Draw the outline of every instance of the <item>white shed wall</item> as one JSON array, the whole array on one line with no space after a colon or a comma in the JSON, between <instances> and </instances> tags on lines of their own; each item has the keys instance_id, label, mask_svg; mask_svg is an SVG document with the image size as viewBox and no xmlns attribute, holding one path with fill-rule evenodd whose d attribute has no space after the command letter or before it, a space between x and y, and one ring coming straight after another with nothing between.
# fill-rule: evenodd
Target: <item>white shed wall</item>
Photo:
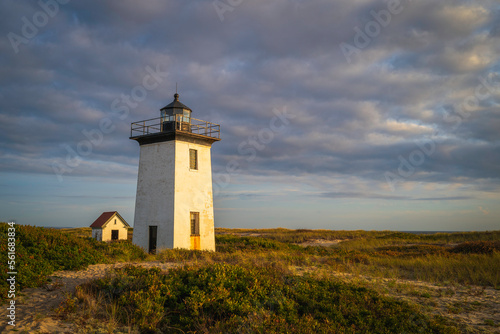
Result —
<instances>
[{"instance_id":1,"label":"white shed wall","mask_svg":"<svg viewBox=\"0 0 500 334\"><path fill-rule=\"evenodd\" d=\"M111 241L112 231L113 230L118 230L118 240L127 240L128 232L128 227L122 222L120 218L115 215L115 216L111 218L109 222L105 225L103 226L102 231L102 241ZM115 222L115 218L116 220L116 225Z\"/></svg>"}]
</instances>

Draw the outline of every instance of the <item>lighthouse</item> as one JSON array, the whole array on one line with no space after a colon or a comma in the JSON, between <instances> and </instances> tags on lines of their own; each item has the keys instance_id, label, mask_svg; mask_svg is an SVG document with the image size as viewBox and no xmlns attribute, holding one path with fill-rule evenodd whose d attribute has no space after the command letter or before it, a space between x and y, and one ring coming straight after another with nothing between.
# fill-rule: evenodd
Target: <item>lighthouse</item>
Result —
<instances>
[{"instance_id":1,"label":"lighthouse","mask_svg":"<svg viewBox=\"0 0 500 334\"><path fill-rule=\"evenodd\" d=\"M173 102L160 109L160 117L132 123L130 138L140 144L140 154L138 174L133 239L133 243L152 253L164 248L178 248L196 250L215 250L211 160L211 145L220 139L220 125L190 117L193 111L179 100L179 94L175 93Z\"/></svg>"}]
</instances>

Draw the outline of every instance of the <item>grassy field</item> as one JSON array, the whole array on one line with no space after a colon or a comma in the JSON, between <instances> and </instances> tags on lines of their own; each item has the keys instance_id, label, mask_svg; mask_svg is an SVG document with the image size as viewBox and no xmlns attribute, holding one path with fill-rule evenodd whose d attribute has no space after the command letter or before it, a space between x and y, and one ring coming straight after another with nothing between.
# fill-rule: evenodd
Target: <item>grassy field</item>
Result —
<instances>
[{"instance_id":1,"label":"grassy field","mask_svg":"<svg viewBox=\"0 0 500 334\"><path fill-rule=\"evenodd\" d=\"M500 288L500 248L500 231L484 232L423 234L415 234L386 231L337 231L269 229L265 230L217 229L217 252L187 252L179 250L166 250L158 255L159 259L177 261L192 260L206 262L224 262L236 264L257 265L277 262L289 266L311 267L317 270L330 270L374 276L418 280L437 283L463 284L489 286L496 289ZM330 247L321 247L321 241L338 241ZM314 246L308 246L311 240L318 241ZM306 243L305 247L299 245Z\"/></svg>"},{"instance_id":2,"label":"grassy field","mask_svg":"<svg viewBox=\"0 0 500 334\"><path fill-rule=\"evenodd\" d=\"M110 243L98 242L88 237L91 233L89 228L68 229L63 230L21 225L16 225L16 250L15 267L19 274L16 281L18 289L41 286L47 282L47 276L58 270L76 270L85 268L90 264L137 260L146 259L147 255L139 248L128 242L116 242ZM7 240L9 226L5 223L0 223L0 252L1 256L0 289L1 300L6 298L8 285L6 280L8 271L7 264L8 245Z\"/></svg>"},{"instance_id":3,"label":"grassy field","mask_svg":"<svg viewBox=\"0 0 500 334\"><path fill-rule=\"evenodd\" d=\"M147 255L128 242L102 243L89 239L90 228L57 230L18 226L20 262L39 285L51 271L62 269L75 270L93 263L112 263L118 261L157 261L178 263L180 267L164 274L158 270L129 267L110 272L106 277L81 286L56 311L62 318L83 324L105 323L111 332L124 327L126 332L156 333L382 333L490 333L499 330L498 313L469 324L464 319L498 306L498 301L487 299L500 288L500 231L487 232L443 233L424 235L386 231L343 231L268 229L262 230L230 229L216 229L216 252L178 250L164 250L155 255ZM64 260L70 254L78 254L69 264ZM33 253L42 264L29 260ZM0 223L0 233L6 228ZM32 286L25 281L23 286Z\"/></svg>"}]
</instances>

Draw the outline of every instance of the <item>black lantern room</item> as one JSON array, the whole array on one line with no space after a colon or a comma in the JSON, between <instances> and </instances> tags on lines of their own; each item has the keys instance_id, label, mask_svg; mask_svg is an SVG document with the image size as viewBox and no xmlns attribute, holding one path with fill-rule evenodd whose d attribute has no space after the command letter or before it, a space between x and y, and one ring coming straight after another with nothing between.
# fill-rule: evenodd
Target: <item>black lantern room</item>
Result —
<instances>
[{"instance_id":1,"label":"black lantern room","mask_svg":"<svg viewBox=\"0 0 500 334\"><path fill-rule=\"evenodd\" d=\"M191 114L192 110L188 107L179 101L179 94L175 92L174 96L174 100L169 104L161 109L160 108L161 114L162 131L171 131L175 129L179 130L190 131Z\"/></svg>"},{"instance_id":2,"label":"black lantern room","mask_svg":"<svg viewBox=\"0 0 500 334\"><path fill-rule=\"evenodd\" d=\"M175 93L174 96L174 100L169 104L161 109L161 116L163 121L174 121L176 120L186 122L190 122L191 114L192 110L188 107L179 101L179 94Z\"/></svg>"}]
</instances>

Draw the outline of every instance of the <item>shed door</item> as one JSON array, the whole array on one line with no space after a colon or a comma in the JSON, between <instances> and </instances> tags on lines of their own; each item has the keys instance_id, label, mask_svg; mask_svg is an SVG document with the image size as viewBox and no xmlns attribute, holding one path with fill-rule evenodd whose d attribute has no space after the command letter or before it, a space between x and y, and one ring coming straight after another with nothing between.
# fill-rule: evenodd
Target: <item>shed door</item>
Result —
<instances>
[{"instance_id":1,"label":"shed door","mask_svg":"<svg viewBox=\"0 0 500 334\"><path fill-rule=\"evenodd\" d=\"M119 230L112 230L111 233L111 240L118 240L119 238Z\"/></svg>"}]
</instances>

